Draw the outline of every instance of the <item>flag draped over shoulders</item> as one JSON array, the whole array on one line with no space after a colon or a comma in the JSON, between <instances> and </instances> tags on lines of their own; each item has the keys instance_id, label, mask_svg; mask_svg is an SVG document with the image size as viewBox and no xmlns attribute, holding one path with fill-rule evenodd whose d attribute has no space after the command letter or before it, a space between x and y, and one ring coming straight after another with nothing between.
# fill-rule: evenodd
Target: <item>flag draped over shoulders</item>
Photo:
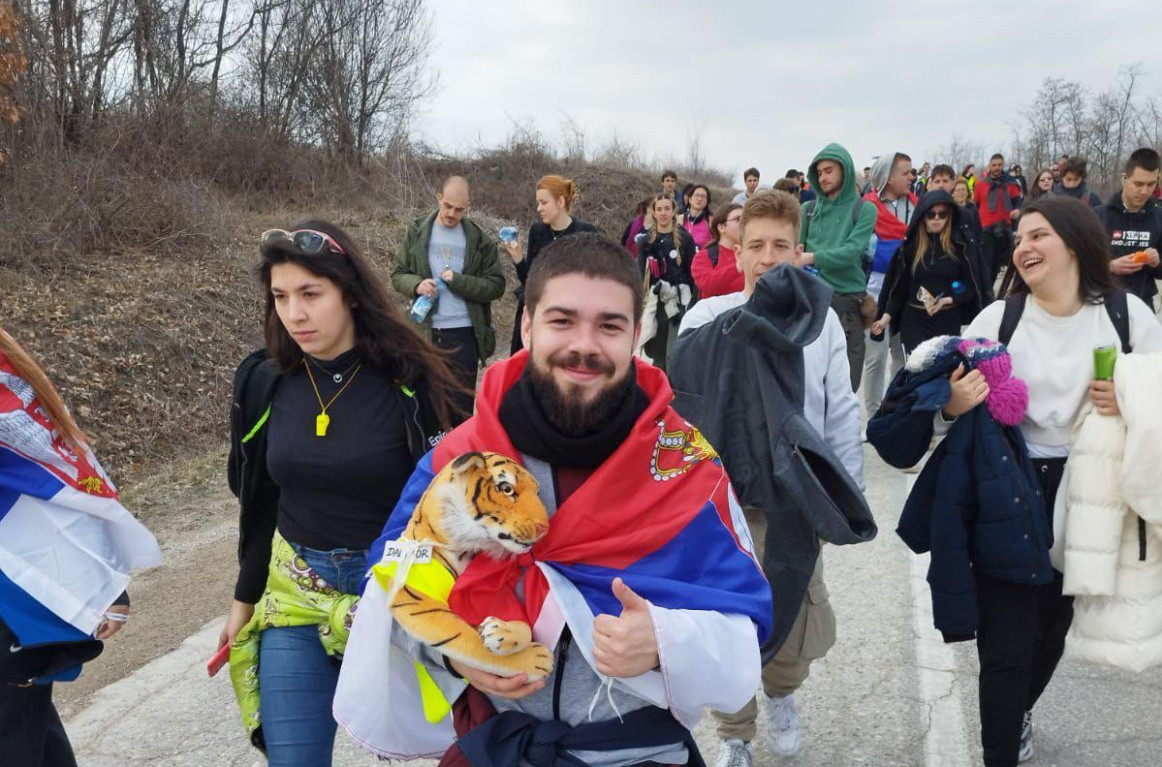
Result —
<instances>
[{"instance_id":1,"label":"flag draped over shoulders","mask_svg":"<svg viewBox=\"0 0 1162 767\"><path fill-rule=\"evenodd\" d=\"M771 592L755 559L746 523L732 507L729 480L712 446L669 406L673 395L663 372L638 360L637 377L650 402L621 446L555 511L548 534L535 545L529 555L502 560L477 555L458 579L449 601L454 611L473 624L491 615L535 624L550 588L547 579L532 562L547 564L575 585L595 614L617 614L621 609L611 590L612 578L621 577L635 591L659 607L737 613L751 618L763 640L771 627ZM504 430L497 412L505 394L520 378L528 359L527 351L489 367L480 388L475 416L450 433L430 454L430 463L417 472L372 551L372 562L402 532L423 489L415 481L429 480L454 458L470 451L492 451L522 460ZM518 599L513 586L523 584L524 601Z\"/></svg>"},{"instance_id":2,"label":"flag draped over shoulders","mask_svg":"<svg viewBox=\"0 0 1162 767\"><path fill-rule=\"evenodd\" d=\"M117 491L91 453L71 450L50 422L31 385L18 375L9 360L0 354L0 617L24 647L86 640L93 634L108 608L126 588L131 569L160 565L161 555L156 540L119 502Z\"/></svg>"}]
</instances>

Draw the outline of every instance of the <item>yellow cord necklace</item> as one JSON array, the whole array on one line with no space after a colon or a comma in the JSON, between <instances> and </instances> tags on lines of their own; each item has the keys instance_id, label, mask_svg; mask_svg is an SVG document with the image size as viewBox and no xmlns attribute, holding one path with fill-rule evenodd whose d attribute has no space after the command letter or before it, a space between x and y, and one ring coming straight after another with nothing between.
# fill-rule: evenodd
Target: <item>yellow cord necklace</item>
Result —
<instances>
[{"instance_id":1,"label":"yellow cord necklace","mask_svg":"<svg viewBox=\"0 0 1162 767\"><path fill-rule=\"evenodd\" d=\"M324 403L309 365L304 358L304 365L322 411L316 417L316 437L325 437L330 423L330 417L327 413L327 409L331 406L346 389L356 377L361 368L360 362L344 384L328 402Z\"/></svg>"}]
</instances>

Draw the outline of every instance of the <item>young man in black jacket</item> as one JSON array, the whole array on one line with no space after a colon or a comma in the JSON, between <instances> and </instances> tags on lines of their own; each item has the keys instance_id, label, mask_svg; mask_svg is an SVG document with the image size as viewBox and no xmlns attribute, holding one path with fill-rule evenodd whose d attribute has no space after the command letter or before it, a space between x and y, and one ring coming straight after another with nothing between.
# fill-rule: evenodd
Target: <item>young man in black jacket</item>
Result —
<instances>
[{"instance_id":1,"label":"young man in black jacket","mask_svg":"<svg viewBox=\"0 0 1162 767\"><path fill-rule=\"evenodd\" d=\"M1159 152L1149 148L1140 148L1131 154L1124 169L1121 190L1115 194L1097 211L1110 237L1111 262L1110 271L1119 279L1126 290L1141 298L1152 308L1154 296L1158 293L1156 280L1162 279L1159 251L1162 246L1162 209L1152 195L1158 185L1161 165ZM1137 252L1145 252L1145 259L1133 257Z\"/></svg>"}]
</instances>

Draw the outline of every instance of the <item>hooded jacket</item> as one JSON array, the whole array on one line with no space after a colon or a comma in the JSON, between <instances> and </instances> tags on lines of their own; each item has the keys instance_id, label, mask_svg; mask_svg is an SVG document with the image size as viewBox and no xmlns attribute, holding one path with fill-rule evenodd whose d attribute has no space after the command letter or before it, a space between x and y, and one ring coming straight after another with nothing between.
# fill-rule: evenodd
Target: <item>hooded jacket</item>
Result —
<instances>
[{"instance_id":1,"label":"hooded jacket","mask_svg":"<svg viewBox=\"0 0 1162 767\"><path fill-rule=\"evenodd\" d=\"M1155 199L1149 198L1140 210L1132 212L1127 210L1120 191L1114 193L1097 212L1110 238L1110 252L1114 259L1142 250L1153 248L1162 251L1162 208ZM1116 277L1127 291L1136 295L1150 306L1157 291L1155 280L1162 279L1162 263L1157 267L1146 266L1134 274Z\"/></svg>"},{"instance_id":2,"label":"hooded jacket","mask_svg":"<svg viewBox=\"0 0 1162 767\"><path fill-rule=\"evenodd\" d=\"M1084 181L1076 187L1071 189L1064 187L1063 183L1059 181L1052 186L1051 194L1055 194L1069 196L1087 203L1094 208L1100 207L1102 203L1098 194L1089 190L1088 186Z\"/></svg>"},{"instance_id":3,"label":"hooded jacket","mask_svg":"<svg viewBox=\"0 0 1162 767\"><path fill-rule=\"evenodd\" d=\"M846 149L837 143L831 143L819 152L812 161L807 174L810 187L818 196L811 206L804 206L801 211L801 227L800 240L807 251L815 254L815 265L824 281L840 294L861 293L866 290L867 281L862 264L862 256L874 231L877 215L874 207L863 205L856 221L852 222L852 209L859 198L856 171L850 155ZM817 164L823 160L832 160L843 168L843 183L834 200L823 193L818 183Z\"/></svg>"},{"instance_id":4,"label":"hooded jacket","mask_svg":"<svg viewBox=\"0 0 1162 767\"><path fill-rule=\"evenodd\" d=\"M718 451L742 503L761 509L768 520L763 567L775 595L773 633L763 648L764 662L769 661L782 645L798 613L819 553L820 539L837 545L870 541L878 532L870 510L858 487L837 456L803 415L804 391L803 348L819 336L826 321L832 290L799 269L784 265L764 273L747 303L678 338L667 371L674 389L676 410L699 428Z\"/></svg>"},{"instance_id":5,"label":"hooded jacket","mask_svg":"<svg viewBox=\"0 0 1162 767\"><path fill-rule=\"evenodd\" d=\"M902 244L909 224L901 221L883 202L882 194L889 180L894 163L896 152L888 152L880 156L873 165L869 176L873 188L863 197L877 208L875 231L877 242L871 270L881 274L886 274L892 257ZM917 196L909 191L907 203L914 207L917 205ZM915 211L910 220L915 221Z\"/></svg>"},{"instance_id":6,"label":"hooded jacket","mask_svg":"<svg viewBox=\"0 0 1162 767\"><path fill-rule=\"evenodd\" d=\"M932 593L934 624L948 642L973 639L979 622L974 572L1008 582L1028 585L1049 583L1054 577L1049 555L1051 533L1040 486L1018 427L1000 425L987 406L979 406L957 418L924 466L905 504L896 533L917 554L932 552L927 579ZM948 402L951 391L948 378L960 363L974 370L974 361L957 351L930 356L924 353L950 339L933 339L920 347L892 381L879 412L868 422L868 441L886 462L900 469L917 464L928 449L934 430L934 417Z\"/></svg>"},{"instance_id":7,"label":"hooded jacket","mask_svg":"<svg viewBox=\"0 0 1162 767\"><path fill-rule=\"evenodd\" d=\"M878 302L878 315L889 313L892 317L890 330L892 334L899 333L905 306L910 299L909 278L918 238L927 235L923 228L927 211L939 204L947 205L951 212L952 242L957 256L964 258L968 265L972 280L972 293L968 300L960 303L961 324L968 324L982 308L982 290L984 281L980 275L988 273L984 269L980 249L967 239L967 233L962 221L965 214L945 190L936 190L923 196L913 216L902 245L894 252ZM959 298L954 295L954 303Z\"/></svg>"}]
</instances>

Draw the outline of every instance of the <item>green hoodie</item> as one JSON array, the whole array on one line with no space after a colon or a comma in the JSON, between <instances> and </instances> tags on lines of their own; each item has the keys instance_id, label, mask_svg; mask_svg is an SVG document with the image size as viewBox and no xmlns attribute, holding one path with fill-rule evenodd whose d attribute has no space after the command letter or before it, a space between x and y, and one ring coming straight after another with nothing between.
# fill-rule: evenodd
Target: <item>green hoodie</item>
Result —
<instances>
[{"instance_id":1,"label":"green hoodie","mask_svg":"<svg viewBox=\"0 0 1162 767\"><path fill-rule=\"evenodd\" d=\"M801 240L806 251L815 254L815 266L819 269L821 277L839 293L860 293L866 291L866 278L862 265L862 256L874 231L877 214L876 207L870 204L861 206L857 223L852 223L852 209L859 198L854 164L848 150L836 143L831 143L819 152L812 161L807 174L810 185L817 195L817 200L811 205L805 205L801 212ZM838 195L833 199L828 198L819 187L816 166L822 160L833 160L843 167L843 185Z\"/></svg>"}]
</instances>

